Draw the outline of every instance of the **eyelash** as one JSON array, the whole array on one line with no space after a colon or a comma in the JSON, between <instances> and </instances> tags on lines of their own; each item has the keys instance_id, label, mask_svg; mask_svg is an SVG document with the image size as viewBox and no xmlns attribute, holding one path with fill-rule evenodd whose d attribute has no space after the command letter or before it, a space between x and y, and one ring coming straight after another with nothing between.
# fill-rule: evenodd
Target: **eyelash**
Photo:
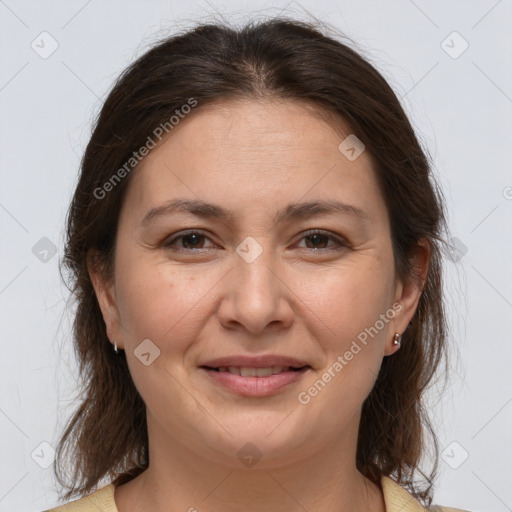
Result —
<instances>
[{"instance_id":1,"label":"eyelash","mask_svg":"<svg viewBox=\"0 0 512 512\"><path fill-rule=\"evenodd\" d=\"M348 247L347 243L341 239L325 231L317 229L307 231L301 238L300 241L314 235L320 235L324 236L338 244L338 248L321 248L317 249L313 248L302 247L300 248L315 252L338 251ZM185 248L176 248L172 245L178 240L194 234L199 235L208 239L210 238L200 231L192 230L181 234L171 239L170 241L163 244L164 248L172 251L181 252L197 252L212 249L210 248L187 249Z\"/></svg>"}]
</instances>

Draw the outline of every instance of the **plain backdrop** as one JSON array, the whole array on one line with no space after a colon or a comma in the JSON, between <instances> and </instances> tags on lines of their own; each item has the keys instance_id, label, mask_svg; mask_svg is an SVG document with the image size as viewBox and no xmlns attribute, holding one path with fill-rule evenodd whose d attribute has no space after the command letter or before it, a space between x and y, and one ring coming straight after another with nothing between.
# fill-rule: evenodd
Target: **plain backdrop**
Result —
<instances>
[{"instance_id":1,"label":"plain backdrop","mask_svg":"<svg viewBox=\"0 0 512 512\"><path fill-rule=\"evenodd\" d=\"M446 292L452 348L450 386L440 398L432 390L430 410L439 436L441 455L434 502L480 512L512 511L511 463L512 459L512 338L510 334L512 314L512 182L511 161L512 73L510 63L512 4L511 0L453 1L400 0L390 1L307 0L287 2L202 0L198 1L32 1L0 0L0 106L1 110L0 189L1 259L0 290L1 331L0 476L0 511L36 512L58 504L52 465L52 447L75 406L76 364L70 345L71 308L65 306L68 295L58 273L58 259L63 255L63 220L77 177L79 161L90 134L91 122L117 75L155 40L197 22L225 18L236 24L255 16L262 17L283 14L308 21L310 14L331 24L351 37L385 76L399 97L432 160L447 201L453 249L446 259Z\"/></svg>"}]
</instances>

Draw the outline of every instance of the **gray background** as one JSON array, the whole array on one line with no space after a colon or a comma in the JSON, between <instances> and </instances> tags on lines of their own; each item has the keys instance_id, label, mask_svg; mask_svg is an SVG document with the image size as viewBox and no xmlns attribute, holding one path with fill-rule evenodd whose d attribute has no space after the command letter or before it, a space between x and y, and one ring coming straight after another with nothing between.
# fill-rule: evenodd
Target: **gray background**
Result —
<instances>
[{"instance_id":1,"label":"gray background","mask_svg":"<svg viewBox=\"0 0 512 512\"><path fill-rule=\"evenodd\" d=\"M57 504L52 467L52 446L74 406L76 365L68 343L73 309L66 306L67 292L59 278L57 263L63 249L63 221L77 175L79 160L89 136L91 122L115 77L154 41L177 29L224 16L236 23L253 15L285 14L308 20L308 11L321 20L328 21L354 39L394 87L435 164L436 171L447 198L454 248L446 262L446 292L453 350L450 387L440 398L433 389L430 407L443 451L434 502L484 512L512 510L511 468L512 386L510 321L512 317L512 188L511 157L512 73L510 64L512 1L377 1L313 0L272 4L259 0L241 2L217 0L183 3L176 1L0 1L0 30L2 63L0 71L1 142L0 155L0 221L2 241L0 287L1 334L0 475L0 511L36 512ZM53 44L59 47L49 56Z\"/></svg>"}]
</instances>

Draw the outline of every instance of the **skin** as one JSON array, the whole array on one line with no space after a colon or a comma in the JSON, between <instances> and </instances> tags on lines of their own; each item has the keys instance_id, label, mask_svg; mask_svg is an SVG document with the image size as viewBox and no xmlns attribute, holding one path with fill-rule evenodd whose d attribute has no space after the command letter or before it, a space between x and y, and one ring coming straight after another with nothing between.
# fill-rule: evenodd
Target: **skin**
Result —
<instances>
[{"instance_id":1,"label":"skin","mask_svg":"<svg viewBox=\"0 0 512 512\"><path fill-rule=\"evenodd\" d=\"M132 378L146 405L150 454L150 467L136 479L115 489L115 501L119 512L193 510L216 512L274 510L332 512L385 511L382 490L356 470L356 444L362 404L374 385L383 357L394 355L393 334L405 330L417 306L422 287L411 280L400 281L395 272L387 211L367 151L351 162L337 148L350 131L313 113L306 103L244 100L201 106L174 128L171 135L145 157L130 183L120 216L116 247L114 284L89 268L111 340L125 350ZM306 360L312 367L301 380L268 397L241 397L217 385L197 367L208 359L235 354L282 354ZM362 332L397 303L402 308L306 406L296 396L317 381ZM234 219L227 222L176 212L153 219L145 228L139 224L150 209L175 198L201 199L234 211ZM364 223L353 215L331 213L275 223L274 215L289 203L328 199L343 201L364 210L371 221ZM248 235L256 239L264 252L249 264L235 250ZM151 339L161 354L147 367L133 353L144 339ZM248 441L257 447L263 457L250 468L241 463L236 454ZM424 276L430 259L426 243L420 243L414 261ZM346 242L339 249L334 238L305 236L309 229L322 229ZM191 228L200 230L204 237L175 239L172 249L164 245Z\"/></svg>"}]
</instances>

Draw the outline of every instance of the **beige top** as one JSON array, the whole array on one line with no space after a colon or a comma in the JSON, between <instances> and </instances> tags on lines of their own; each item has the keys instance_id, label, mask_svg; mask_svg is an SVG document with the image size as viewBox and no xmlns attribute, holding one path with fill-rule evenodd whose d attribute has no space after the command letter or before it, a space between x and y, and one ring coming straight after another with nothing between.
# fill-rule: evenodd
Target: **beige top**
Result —
<instances>
[{"instance_id":1,"label":"beige top","mask_svg":"<svg viewBox=\"0 0 512 512\"><path fill-rule=\"evenodd\" d=\"M44 512L119 512L116 506L114 498L114 493L115 485L112 483L94 492L87 496ZM386 508L386 512L426 512L427 510L404 488L387 476L382 476L381 481L385 504ZM434 506L429 510L432 512L470 512L461 509L446 507Z\"/></svg>"}]
</instances>

